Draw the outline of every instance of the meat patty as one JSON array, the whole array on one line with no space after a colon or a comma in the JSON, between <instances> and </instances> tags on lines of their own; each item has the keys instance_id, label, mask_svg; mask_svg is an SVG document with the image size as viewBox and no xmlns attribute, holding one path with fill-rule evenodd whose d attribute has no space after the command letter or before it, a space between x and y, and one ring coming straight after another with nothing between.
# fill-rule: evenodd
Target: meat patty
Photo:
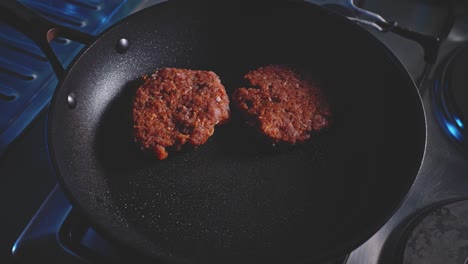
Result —
<instances>
[{"instance_id":1,"label":"meat patty","mask_svg":"<svg viewBox=\"0 0 468 264\"><path fill-rule=\"evenodd\" d=\"M179 151L184 144L189 144L193 146L203 145L213 133L215 125L227 121L230 115L229 100L224 87L216 73L209 71L200 71L184 69L167 68L157 71L149 76L144 76L144 83L136 92L133 103L133 115L135 141L140 144L142 149L153 151L158 159L162 160L168 157L167 148Z\"/></svg>"},{"instance_id":2,"label":"meat patty","mask_svg":"<svg viewBox=\"0 0 468 264\"><path fill-rule=\"evenodd\" d=\"M233 103L240 111L247 120L247 124L258 129L258 131L269 139L274 143L283 143L294 144L308 140L312 132L319 131L329 126L331 117L330 106L320 88L305 71L301 71L290 66L280 65L271 65L251 71L244 76L245 81L248 83L246 88L240 88L235 90L232 96Z\"/></svg>"}]
</instances>

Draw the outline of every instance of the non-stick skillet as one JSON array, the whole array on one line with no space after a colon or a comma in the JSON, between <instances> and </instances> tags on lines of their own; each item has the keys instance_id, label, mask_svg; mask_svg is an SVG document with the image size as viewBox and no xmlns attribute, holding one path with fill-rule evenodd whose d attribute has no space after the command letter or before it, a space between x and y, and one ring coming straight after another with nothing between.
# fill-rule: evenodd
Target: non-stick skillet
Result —
<instances>
[{"instance_id":1,"label":"non-stick skillet","mask_svg":"<svg viewBox=\"0 0 468 264\"><path fill-rule=\"evenodd\" d=\"M343 255L362 243L384 224L401 203L417 174L425 149L425 116L419 95L411 78L394 55L370 34L341 16L312 4L283 1L256 2L232 1L171 1L148 8L123 20L96 38L46 22L14 1L3 1L1 16L35 39L51 58L60 81L51 104L49 120L49 148L60 184L73 204L102 235L124 248L143 256L166 262L201 263L307 263ZM235 114L228 125L217 128L213 137L203 146L176 154L163 161L158 161L140 152L132 140L130 114L132 95L141 82L141 76L163 67L175 67L216 71L230 94L239 85L241 77L249 70L268 64L290 64L308 66L332 101L334 114L333 126L326 132L314 135L309 142L292 147L273 148L262 143L245 127ZM87 43L86 47L64 73L46 42L59 35Z\"/></svg>"}]
</instances>

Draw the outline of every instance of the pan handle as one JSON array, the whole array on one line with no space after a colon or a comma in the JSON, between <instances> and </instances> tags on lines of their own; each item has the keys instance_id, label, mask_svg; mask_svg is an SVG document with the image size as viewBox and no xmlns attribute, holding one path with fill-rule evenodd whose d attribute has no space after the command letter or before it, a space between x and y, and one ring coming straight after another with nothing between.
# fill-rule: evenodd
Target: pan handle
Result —
<instances>
[{"instance_id":1,"label":"pan handle","mask_svg":"<svg viewBox=\"0 0 468 264\"><path fill-rule=\"evenodd\" d=\"M357 23L369 26L381 32L392 32L401 36L402 37L415 41L423 47L425 61L430 64L435 63L440 45L440 40L438 37L424 34L410 29L399 26L396 21L389 21L378 14L372 12L361 8L355 5L354 0L346 0L342 3L338 4L324 4L323 6L339 13L347 17L348 19Z\"/></svg>"},{"instance_id":2,"label":"pan handle","mask_svg":"<svg viewBox=\"0 0 468 264\"><path fill-rule=\"evenodd\" d=\"M89 34L73 29L64 27L46 19L36 12L15 0L0 0L0 21L5 23L13 27L34 41L41 49L47 57L52 65L54 71L58 78L62 77L64 74L64 68L49 44L49 42L58 37L64 37L81 43L87 45L93 42L95 37Z\"/></svg>"}]
</instances>

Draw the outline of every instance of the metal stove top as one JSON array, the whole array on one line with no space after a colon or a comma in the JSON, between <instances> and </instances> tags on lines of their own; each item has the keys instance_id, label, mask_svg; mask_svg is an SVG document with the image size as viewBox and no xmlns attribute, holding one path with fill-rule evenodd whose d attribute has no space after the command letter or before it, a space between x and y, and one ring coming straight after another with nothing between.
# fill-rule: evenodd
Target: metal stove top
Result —
<instances>
[{"instance_id":1,"label":"metal stove top","mask_svg":"<svg viewBox=\"0 0 468 264\"><path fill-rule=\"evenodd\" d=\"M424 104L427 122L427 148L421 169L412 188L401 206L384 226L366 242L347 256L327 263L368 264L399 264L466 263L468 248L468 228L465 224L468 213L468 177L468 149L459 138L466 133L464 125L468 123L459 106L445 114L445 105L462 105L463 100L468 103L468 97L462 99L464 93L457 93L456 104L450 101L441 100L441 89L451 90L444 85L451 76L449 62L456 52L468 47L468 5L462 1L396 0L362 0L356 2L362 7L380 14L390 20L398 21L399 24L423 33L441 37L442 43L437 61L433 66L424 61L424 51L419 44L391 33L379 33L369 27L365 27L393 51L407 69L419 88ZM25 229L13 247L14 259L24 263L32 263L51 255L56 256L54 263L82 263L124 260L134 260L135 256L126 255L103 239L75 212L62 193L60 188L56 186ZM45 139L45 126L47 115L44 111L12 146L0 162L0 174L7 184L0 186L0 195L5 202L12 197L22 197L10 205L1 205L0 209L13 211L7 222L16 227L26 224L46 193L54 184L54 177L48 161ZM321 4L337 2L342 0L309 0L314 3ZM139 8L155 3L153 1L142 1ZM10 232L9 242L14 231L19 235L20 228ZM28 181L34 186L21 187ZM19 164L30 164L26 168Z\"/></svg>"},{"instance_id":2,"label":"metal stove top","mask_svg":"<svg viewBox=\"0 0 468 264\"><path fill-rule=\"evenodd\" d=\"M463 245L463 238L468 235L466 227L462 225L445 227L443 223L430 228L434 229L429 231L422 228L423 232L439 232L441 241L446 232L460 233L459 239L449 240L443 242L426 240L408 240L408 233L415 233L413 229L426 221L428 214L434 217L432 213L447 207L451 207L454 202L468 199L468 162L465 148L458 142L460 137L455 130L455 125L462 131L465 124L460 120L452 125L440 119L442 108L434 102L440 99L440 89L450 89L440 85L444 77L442 73L449 67L448 60L453 57L457 49L467 46L468 27L466 27L466 14L451 14L452 25L444 38L437 63L433 66L429 67L426 76L421 80L420 91L423 99L426 115L428 132L426 152L421 169L412 188L408 194L406 199L400 208L384 227L363 245L351 253L347 263L371 264L400 263L458 263L465 264L468 255L462 257L458 254L466 254L467 245ZM436 258L428 258L425 251L438 252ZM460 10L464 3L456 2L452 4L456 10ZM443 253L443 248L451 248L457 253L449 254ZM420 255L411 253L416 246L421 250ZM468 98L463 99L468 103ZM446 220L440 219L442 223ZM446 32L441 32L442 36ZM448 104L452 102L443 102Z\"/></svg>"}]
</instances>

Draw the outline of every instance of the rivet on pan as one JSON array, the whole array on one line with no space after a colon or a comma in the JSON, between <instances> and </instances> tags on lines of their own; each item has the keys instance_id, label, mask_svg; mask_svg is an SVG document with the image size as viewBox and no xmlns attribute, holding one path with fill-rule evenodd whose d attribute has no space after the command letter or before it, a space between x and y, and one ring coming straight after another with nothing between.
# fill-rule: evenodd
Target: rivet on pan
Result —
<instances>
[{"instance_id":1,"label":"rivet on pan","mask_svg":"<svg viewBox=\"0 0 468 264\"><path fill-rule=\"evenodd\" d=\"M67 98L67 104L70 109L74 109L76 107L77 101L75 95L72 93L70 93Z\"/></svg>"},{"instance_id":2,"label":"rivet on pan","mask_svg":"<svg viewBox=\"0 0 468 264\"><path fill-rule=\"evenodd\" d=\"M127 39L125 38L121 38L118 42L116 46L116 48L117 52L122 53L126 53L124 52L128 51L129 45L129 43Z\"/></svg>"}]
</instances>

